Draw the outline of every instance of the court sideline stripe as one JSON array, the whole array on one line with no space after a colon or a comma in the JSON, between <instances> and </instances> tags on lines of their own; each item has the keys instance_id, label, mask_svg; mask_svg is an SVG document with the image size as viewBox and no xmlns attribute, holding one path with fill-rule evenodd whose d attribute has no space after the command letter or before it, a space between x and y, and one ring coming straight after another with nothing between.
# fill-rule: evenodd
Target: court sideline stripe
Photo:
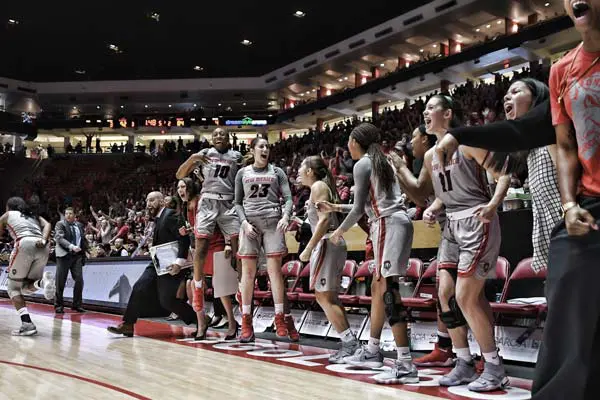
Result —
<instances>
[{"instance_id":1,"label":"court sideline stripe","mask_svg":"<svg viewBox=\"0 0 600 400\"><path fill-rule=\"evenodd\" d=\"M110 389L117 392L124 394L136 399L145 400L151 400L151 398L143 396L133 392L118 387L107 383L102 382L89 378L55 370L37 366L26 364L17 363L9 361L4 360L0 360L0 364L4 364L17 367L22 367L51 373L79 380L99 386Z\"/></svg>"}]
</instances>

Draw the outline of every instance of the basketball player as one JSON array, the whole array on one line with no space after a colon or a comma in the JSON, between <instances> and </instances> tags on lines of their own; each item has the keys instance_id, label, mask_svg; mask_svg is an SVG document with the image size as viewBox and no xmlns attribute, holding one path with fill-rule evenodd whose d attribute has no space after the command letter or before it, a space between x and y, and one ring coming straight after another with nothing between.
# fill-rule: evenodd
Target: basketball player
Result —
<instances>
[{"instance_id":1,"label":"basketball player","mask_svg":"<svg viewBox=\"0 0 600 400\"><path fill-rule=\"evenodd\" d=\"M330 233L338 227L340 222L336 213L326 213L318 212L315 203L324 201L336 204L340 202L333 178L322 157L318 156L312 156L305 159L298 170L298 174L301 184L311 188L311 193L307 205L307 218L312 231L312 237L299 257L302 262L310 261L310 288L315 290L315 297L330 322L341 337L341 348L328 359L330 363L344 363L343 358L352 355L359 348L359 343L355 335L350 328L345 311L338 299L338 293L347 254L346 242L342 239L336 245L329 240Z\"/></svg>"},{"instance_id":2,"label":"basketball player","mask_svg":"<svg viewBox=\"0 0 600 400\"><path fill-rule=\"evenodd\" d=\"M240 341L246 343L255 340L252 322L251 306L259 253L263 248L267 261L267 269L271 285L275 310L275 327L277 337L285 337L289 335L284 312L284 299L285 293L281 267L282 257L287 254L285 235L292 209L292 197L287 176L282 169L269 164L269 146L266 139L258 137L251 141L247 163L253 163L241 169L236 176L235 191L235 207L241 222L240 241L238 256L242 261L241 291L242 295L242 327ZM285 201L284 209L281 208L281 198Z\"/></svg>"},{"instance_id":3,"label":"basketball player","mask_svg":"<svg viewBox=\"0 0 600 400\"><path fill-rule=\"evenodd\" d=\"M51 233L51 225L45 219L34 214L24 200L19 197L12 197L7 202L6 213L0 217L0 233L6 226L15 244L8 267L8 285L7 292L22 322L20 329L11 333L16 336L30 336L36 334L37 330L30 317L23 295L35 293L38 289L43 289L45 298L49 300L54 299L55 285L51 272L43 272L49 256L48 240Z\"/></svg>"},{"instance_id":4,"label":"basketball player","mask_svg":"<svg viewBox=\"0 0 600 400\"><path fill-rule=\"evenodd\" d=\"M233 205L235 178L241 163L242 155L238 152L230 149L230 142L229 133L222 128L218 128L213 131L212 138L213 147L204 149L188 158L179 168L176 174L177 179L181 179L187 176L200 164L203 181L200 200L198 204L194 230L196 238L195 245L194 268L194 295L193 304L195 311L200 312L204 315L204 265L206 261L210 240L217 225L225 237L230 242L233 251L237 251L240 222ZM201 340L205 338L208 325L204 317L199 319L197 339Z\"/></svg>"},{"instance_id":5,"label":"basketball player","mask_svg":"<svg viewBox=\"0 0 600 400\"><path fill-rule=\"evenodd\" d=\"M427 207L432 204L435 199L433 192L433 188L426 168L421 168L419 179L415 178L412 171L407 167L403 158L393 151L387 155L395 169L401 188L409 197L414 202L421 206ZM432 352L413 361L416 366L427 367L446 367L454 365L454 359L452 349L452 342L447 328L438 315L437 322L438 327L437 332L437 341ZM425 155L430 149L434 147L437 139L435 135L429 134L425 125L421 125L414 130L411 142L413 156L419 160L423 160ZM443 232L445 222L445 214L440 214L437 219Z\"/></svg>"},{"instance_id":6,"label":"basketball player","mask_svg":"<svg viewBox=\"0 0 600 400\"><path fill-rule=\"evenodd\" d=\"M376 382L386 384L415 383L419 381L417 369L412 362L407 333L407 312L401 301L397 279L406 273L413 237L413 225L406 212L401 191L394 174L393 168L388 162L378 143L381 139L380 129L369 123L363 123L352 130L348 143L348 147L353 160L358 160L353 169L355 188L354 204L350 205L333 204L329 202L318 202L317 207L320 212L349 212L346 218L330 237L330 241L335 244L341 242L343 234L358 222L366 212L370 222L370 235L373 245L376 264L375 274L371 287L372 296L370 338L367 346L356 350L355 354L344 358L345 362L353 365L371 368L383 367L383 355L379 346L381 334L386 316L392 329L397 348L397 359L393 368L373 377Z\"/></svg>"},{"instance_id":7,"label":"basketball player","mask_svg":"<svg viewBox=\"0 0 600 400\"><path fill-rule=\"evenodd\" d=\"M433 185L436 199L424 213L423 219L431 224L445 206L447 218L438 254L439 278L440 318L448 328L458 357L455 368L439 381L442 386L455 386L468 383L469 390L480 392L497 390L506 386L508 380L495 344L493 325L490 321L491 308L484 294L485 279L493 276L500 247L500 228L496 210L503 200L510 183L510 175L498 176L498 183L493 198L490 196L485 173L467 147L460 147L455 153L449 166L445 167L431 149L425 156L424 165ZM447 130L454 115L452 98L437 94L430 99L424 112L424 117L428 131ZM485 361L483 373L478 379L467 341L467 324L472 330L481 348Z\"/></svg>"}]
</instances>

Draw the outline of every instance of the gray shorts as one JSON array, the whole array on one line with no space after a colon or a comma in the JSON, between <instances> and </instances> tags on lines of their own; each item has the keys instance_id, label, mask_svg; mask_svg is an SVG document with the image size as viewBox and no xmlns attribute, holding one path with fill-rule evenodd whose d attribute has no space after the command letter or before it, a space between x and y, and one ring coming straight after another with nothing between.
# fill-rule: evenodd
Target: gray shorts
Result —
<instances>
[{"instance_id":1,"label":"gray shorts","mask_svg":"<svg viewBox=\"0 0 600 400\"><path fill-rule=\"evenodd\" d=\"M213 235L216 226L218 225L220 230L224 236L228 238L235 237L239 234L240 228L240 223L232 201L230 200L219 200L201 197L197 208L197 212L194 229L195 237L203 239L210 239Z\"/></svg>"},{"instance_id":2,"label":"gray shorts","mask_svg":"<svg viewBox=\"0 0 600 400\"><path fill-rule=\"evenodd\" d=\"M342 273L344 268L347 255L347 247L344 239L337 245L333 244L326 235L317 245L312 251L310 259L310 289L319 292L333 291L338 292L340 286Z\"/></svg>"},{"instance_id":3,"label":"gray shorts","mask_svg":"<svg viewBox=\"0 0 600 400\"><path fill-rule=\"evenodd\" d=\"M288 251L285 239L285 233L277 229L277 225L281 217L269 218L251 218L246 218L250 224L254 226L259 233L258 237L254 238L247 237L241 229L239 232L239 242L238 257L242 258L258 259L262 248L267 258L281 257L286 255Z\"/></svg>"},{"instance_id":4,"label":"gray shorts","mask_svg":"<svg viewBox=\"0 0 600 400\"><path fill-rule=\"evenodd\" d=\"M498 215L496 214L490 223L483 223L475 216L454 220L448 220L442 234L442 238L438 252L438 269L457 269L458 277L466 277L475 276L480 279L494 278L496 264L499 254L501 242L501 234Z\"/></svg>"},{"instance_id":5,"label":"gray shorts","mask_svg":"<svg viewBox=\"0 0 600 400\"><path fill-rule=\"evenodd\" d=\"M372 222L370 229L370 235L373 245L374 257L376 265L375 276L378 280L382 275L385 278L395 276L402 276L406 273L412 245L414 229L411 221L405 212L398 212L389 216L381 218Z\"/></svg>"},{"instance_id":6,"label":"gray shorts","mask_svg":"<svg viewBox=\"0 0 600 400\"><path fill-rule=\"evenodd\" d=\"M8 269L8 278L15 281L22 281L26 280L35 281L41 279L43 275L44 269L48 261L49 253L48 247L42 248L35 247L39 238L29 237L24 237L16 242L16 245L11 254Z\"/></svg>"}]
</instances>

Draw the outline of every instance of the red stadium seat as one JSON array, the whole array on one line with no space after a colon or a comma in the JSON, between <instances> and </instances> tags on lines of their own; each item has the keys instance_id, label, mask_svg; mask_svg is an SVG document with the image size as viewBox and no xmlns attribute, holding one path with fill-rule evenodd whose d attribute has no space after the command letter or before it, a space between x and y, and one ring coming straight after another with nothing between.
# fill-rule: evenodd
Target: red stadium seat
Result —
<instances>
[{"instance_id":1,"label":"red stadium seat","mask_svg":"<svg viewBox=\"0 0 600 400\"><path fill-rule=\"evenodd\" d=\"M354 281L355 275L358 269L357 261L351 260L346 260L344 268L342 274L342 280L346 277L349 281L348 287L344 288L340 284L340 291L338 296L343 305L358 305L358 296L349 294L352 289L354 285Z\"/></svg>"},{"instance_id":2,"label":"red stadium seat","mask_svg":"<svg viewBox=\"0 0 600 400\"><path fill-rule=\"evenodd\" d=\"M271 290L265 290L255 289L254 294L254 299L258 300L261 304L262 303L266 302L272 299L272 294ZM268 280L268 274L266 270L261 270L263 271L257 271L256 278L266 278L269 283L269 287L270 287L270 283Z\"/></svg>"},{"instance_id":3,"label":"red stadium seat","mask_svg":"<svg viewBox=\"0 0 600 400\"><path fill-rule=\"evenodd\" d=\"M296 290L297 297L296 298L297 301L303 303L311 303L315 301L315 297L314 293L300 291ZM310 263L308 263L301 272L299 276L299 281L306 281L310 280Z\"/></svg>"},{"instance_id":4,"label":"red stadium seat","mask_svg":"<svg viewBox=\"0 0 600 400\"><path fill-rule=\"evenodd\" d=\"M532 269L532 258L526 258L520 262L510 276L507 281L499 303L491 303L492 309L495 313L536 317L540 311L546 310L546 306L506 303L510 298L516 298L514 286L519 283L525 283L533 288L537 285L543 295L543 283L546 278L546 268L537 273ZM540 294L539 292L535 294Z\"/></svg>"},{"instance_id":5,"label":"red stadium seat","mask_svg":"<svg viewBox=\"0 0 600 400\"><path fill-rule=\"evenodd\" d=\"M286 295L289 301L298 301L298 296L296 292L296 289L300 280L300 275L303 269L302 262L296 260L294 261L290 261L286 263L282 266L282 274L286 288Z\"/></svg>"},{"instance_id":6,"label":"red stadium seat","mask_svg":"<svg viewBox=\"0 0 600 400\"><path fill-rule=\"evenodd\" d=\"M414 290L411 297L414 297L417 292L422 276L424 272L424 265L423 261L417 258L410 258L406 272L405 281L414 283Z\"/></svg>"},{"instance_id":7,"label":"red stadium seat","mask_svg":"<svg viewBox=\"0 0 600 400\"><path fill-rule=\"evenodd\" d=\"M362 262L355 275L355 279L367 279L373 276L375 269L376 265L374 260L367 260ZM358 301L360 305L370 306L372 297L364 295L365 296L358 296Z\"/></svg>"},{"instance_id":8,"label":"red stadium seat","mask_svg":"<svg viewBox=\"0 0 600 400\"><path fill-rule=\"evenodd\" d=\"M433 260L422 274L416 286L412 297L405 297L401 299L404 306L410 309L427 310L435 309L437 297L437 286L436 282L437 270L437 260ZM409 265L409 270L411 269Z\"/></svg>"}]
</instances>

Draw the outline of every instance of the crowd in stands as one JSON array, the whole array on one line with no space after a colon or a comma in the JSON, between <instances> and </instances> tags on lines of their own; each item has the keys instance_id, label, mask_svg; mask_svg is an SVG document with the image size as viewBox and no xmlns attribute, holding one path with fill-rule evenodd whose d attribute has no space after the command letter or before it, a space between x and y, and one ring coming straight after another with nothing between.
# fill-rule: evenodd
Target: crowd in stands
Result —
<instances>
[{"instance_id":1,"label":"crowd in stands","mask_svg":"<svg viewBox=\"0 0 600 400\"><path fill-rule=\"evenodd\" d=\"M18 185L11 194L23 196L28 201L39 204L40 213L54 224L58 221L66 206L74 207L79 220L86 225L86 233L92 244L92 257L147 255L147 244L139 247L147 227L145 212L145 195L151 190L159 190L165 194L172 207L176 207L176 187L175 172L179 165L191 153L209 146L206 140L185 143L180 139L157 144L154 140L150 145L150 153L114 154L101 157L81 157L57 154L50 160L45 160L34 176ZM319 154L326 160L336 179L336 186L343 202L352 202L352 174L353 162L346 148L349 135L354 126L365 120L356 117L331 125L325 125L321 132L311 128L303 135L294 135L271 145L271 160L287 172L294 199L295 214L299 217L304 217L304 204L308 198L309 190L297 184L297 170L305 156ZM512 79L497 74L494 84L470 82L454 87L450 94L463 111L464 125L483 124L504 118L502 99ZM382 129L382 146L385 152L394 147L402 148L416 176L421 168L420 160L412 160L410 142L412 131L421 123L423 109L428 99L435 92L401 108L385 108L380 114L369 120ZM514 73L513 78L532 76L547 83L549 73L534 65L535 71L527 69ZM10 245L6 236L0 248L0 260L7 257ZM232 146L244 154L245 145L232 134Z\"/></svg>"}]
</instances>

